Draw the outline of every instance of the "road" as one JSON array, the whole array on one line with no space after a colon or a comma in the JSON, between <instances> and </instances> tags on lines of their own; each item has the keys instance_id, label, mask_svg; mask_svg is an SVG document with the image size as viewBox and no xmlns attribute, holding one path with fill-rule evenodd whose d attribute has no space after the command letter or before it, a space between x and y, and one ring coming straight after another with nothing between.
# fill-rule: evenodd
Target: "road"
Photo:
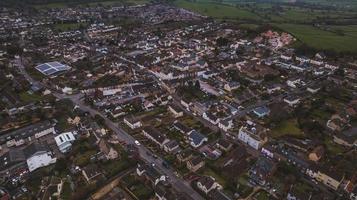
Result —
<instances>
[{"instance_id":1,"label":"road","mask_svg":"<svg viewBox=\"0 0 357 200\"><path fill-rule=\"evenodd\" d=\"M195 200L205 200L201 195L191 188L190 184L186 181L181 179L176 176L171 168L166 168L162 166L162 161L164 161L160 157L156 159L150 155L147 154L147 152L150 152L145 146L141 145L137 146L139 151L140 157L146 162L150 164L154 163L159 171L164 174L168 177L171 184L176 190ZM105 124L113 131L116 133L119 139L124 141L129 144L135 142L135 139L116 124L100 112L84 104L82 101L83 94L67 95L58 93L52 90L52 94L59 99L69 99L77 106L82 110L91 114L91 116L100 115L105 120ZM23 61L19 58L15 60L15 61L19 68L20 72L26 79L31 84L41 85L46 88L51 89L43 84L39 82L34 80L26 71L22 62Z\"/></svg>"},{"instance_id":2,"label":"road","mask_svg":"<svg viewBox=\"0 0 357 200\"><path fill-rule=\"evenodd\" d=\"M156 159L149 155L147 155L147 152L150 152L145 146L141 145L136 147L138 147L139 153L141 158L148 163L154 163L159 171L169 177L169 181L176 190L180 192L184 193L190 197L195 200L203 200L204 198L200 196L197 192L192 189L189 183L183 180L178 178L174 173L172 169L168 169L162 166L162 159L160 158ZM119 139L124 141L127 143L134 143L135 139L121 128L117 124L113 122L100 112L84 104L81 100L82 96L81 94L71 95L70 96L56 93L54 91L53 95L60 99L68 98L77 106L82 110L91 114L92 116L96 115L100 115L105 120L105 124L118 135Z\"/></svg>"}]
</instances>

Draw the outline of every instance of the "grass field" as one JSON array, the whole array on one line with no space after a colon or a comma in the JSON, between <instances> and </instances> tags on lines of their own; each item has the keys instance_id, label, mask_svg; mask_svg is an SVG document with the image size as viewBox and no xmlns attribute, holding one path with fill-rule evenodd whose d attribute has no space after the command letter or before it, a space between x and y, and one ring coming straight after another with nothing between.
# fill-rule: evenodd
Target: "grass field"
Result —
<instances>
[{"instance_id":1,"label":"grass field","mask_svg":"<svg viewBox=\"0 0 357 200\"><path fill-rule=\"evenodd\" d=\"M184 0L177 0L179 1L175 1L175 4L180 7L199 13L203 15L212 17L220 19L233 19L254 20L258 20L261 18L260 17L253 13L243 9L229 5L220 4L208 2L200 1L202 2L192 2Z\"/></svg>"},{"instance_id":2,"label":"grass field","mask_svg":"<svg viewBox=\"0 0 357 200\"><path fill-rule=\"evenodd\" d=\"M338 28L344 31L347 31L347 34L341 35L335 32L331 31L323 30L319 28L308 25L286 24L273 24L276 26L294 35L297 39L311 47L317 49L327 50L344 51L357 52L357 26L343 26L339 27L335 26L334 29Z\"/></svg>"},{"instance_id":3,"label":"grass field","mask_svg":"<svg viewBox=\"0 0 357 200\"><path fill-rule=\"evenodd\" d=\"M317 20L322 22L319 24L324 24L324 20L334 21L336 24L343 23L345 24L346 20L357 20L355 12L351 9L337 10L320 8L314 9L284 4L277 10L272 4L266 3L256 3L252 4L251 2L235 0L224 0L220 3L209 0L198 0L194 1L182 0L176 0L175 3L178 6L201 14L219 19L233 20L242 24L241 28L255 29L263 24L270 24L294 35L299 41L296 45L306 44L308 46L317 50L329 50L337 52L348 52L357 53L357 25L331 26L327 26L315 27L311 25L316 23ZM346 6L350 4L357 7L357 2L350 0L346 0L342 5ZM313 0L309 2L326 4L328 0Z\"/></svg>"},{"instance_id":4,"label":"grass field","mask_svg":"<svg viewBox=\"0 0 357 200\"><path fill-rule=\"evenodd\" d=\"M291 136L298 136L296 137L302 136L304 135L302 131L298 127L297 121L292 119L291 120L287 120L282 122L276 127L272 130L272 137L277 138L288 135Z\"/></svg>"}]
</instances>

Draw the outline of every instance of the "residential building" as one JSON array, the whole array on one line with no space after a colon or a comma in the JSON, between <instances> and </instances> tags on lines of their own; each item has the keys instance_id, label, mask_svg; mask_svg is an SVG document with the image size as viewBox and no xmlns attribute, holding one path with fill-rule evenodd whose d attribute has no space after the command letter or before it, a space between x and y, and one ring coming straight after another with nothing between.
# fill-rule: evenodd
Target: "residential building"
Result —
<instances>
[{"instance_id":1,"label":"residential building","mask_svg":"<svg viewBox=\"0 0 357 200\"><path fill-rule=\"evenodd\" d=\"M162 134L158 131L152 127L145 127L142 131L143 135L160 146L162 148L165 146L163 145L169 142L169 138L168 140L165 135Z\"/></svg>"},{"instance_id":2,"label":"residential building","mask_svg":"<svg viewBox=\"0 0 357 200\"><path fill-rule=\"evenodd\" d=\"M222 186L218 183L215 180L215 179L209 176L202 176L197 182L197 186L200 190L206 194L207 194L211 191L215 189L222 189Z\"/></svg>"},{"instance_id":3,"label":"residential building","mask_svg":"<svg viewBox=\"0 0 357 200\"><path fill-rule=\"evenodd\" d=\"M186 166L191 172L195 172L202 168L205 164L205 163L204 159L199 156L196 156L186 162Z\"/></svg>"},{"instance_id":4,"label":"residential building","mask_svg":"<svg viewBox=\"0 0 357 200\"><path fill-rule=\"evenodd\" d=\"M170 140L170 141L164 144L164 150L165 152L175 154L180 151L180 147L178 142L175 140Z\"/></svg>"},{"instance_id":5,"label":"residential building","mask_svg":"<svg viewBox=\"0 0 357 200\"><path fill-rule=\"evenodd\" d=\"M193 130L189 132L189 137L188 135L189 142L192 147L196 148L200 147L203 143L208 141L208 138L203 135L195 130Z\"/></svg>"},{"instance_id":6,"label":"residential building","mask_svg":"<svg viewBox=\"0 0 357 200\"><path fill-rule=\"evenodd\" d=\"M257 150L261 148L268 140L266 134L266 132L264 128L257 125L250 121L249 120L246 124L239 129L238 139L242 141L244 143Z\"/></svg>"},{"instance_id":7,"label":"residential building","mask_svg":"<svg viewBox=\"0 0 357 200\"><path fill-rule=\"evenodd\" d=\"M228 119L221 120L219 121L218 126L219 128L226 132L230 129L233 128L233 120L230 118L226 118Z\"/></svg>"},{"instance_id":8,"label":"residential building","mask_svg":"<svg viewBox=\"0 0 357 200\"><path fill-rule=\"evenodd\" d=\"M289 106L293 107L298 104L300 103L300 98L295 96L289 96L285 98L284 99L283 101L287 103Z\"/></svg>"},{"instance_id":9,"label":"residential building","mask_svg":"<svg viewBox=\"0 0 357 200\"><path fill-rule=\"evenodd\" d=\"M159 173L155 166L143 164L139 164L136 170L137 175L140 177L144 177L145 180L150 182L153 186L155 186L159 183L161 182L165 182L166 180L166 176Z\"/></svg>"},{"instance_id":10,"label":"residential building","mask_svg":"<svg viewBox=\"0 0 357 200\"><path fill-rule=\"evenodd\" d=\"M17 146L24 144L26 142L32 141L33 139L37 139L51 133L55 134L54 124L47 120L45 121L40 122L21 128L16 130L9 133L0 135L0 143L6 143L8 147Z\"/></svg>"},{"instance_id":11,"label":"residential building","mask_svg":"<svg viewBox=\"0 0 357 200\"><path fill-rule=\"evenodd\" d=\"M258 107L254 109L253 108L253 112L256 116L257 114L257 117L261 118L266 116L270 114L270 109L265 106L261 106L259 107Z\"/></svg>"},{"instance_id":12,"label":"residential building","mask_svg":"<svg viewBox=\"0 0 357 200\"><path fill-rule=\"evenodd\" d=\"M88 184L95 183L100 179L101 179L103 175L97 166L93 164L91 164L89 165L84 167L81 172L82 172L83 177L84 177Z\"/></svg>"},{"instance_id":13,"label":"residential building","mask_svg":"<svg viewBox=\"0 0 357 200\"><path fill-rule=\"evenodd\" d=\"M100 139L99 143L98 144L100 150L104 155L107 160L113 160L118 158L119 156L118 152L112 147L103 139Z\"/></svg>"},{"instance_id":14,"label":"residential building","mask_svg":"<svg viewBox=\"0 0 357 200\"><path fill-rule=\"evenodd\" d=\"M172 104L168 106L168 110L172 113L175 118L182 117L183 115L183 111L177 106L173 104Z\"/></svg>"},{"instance_id":15,"label":"residential building","mask_svg":"<svg viewBox=\"0 0 357 200\"><path fill-rule=\"evenodd\" d=\"M249 176L252 183L261 185L265 185L268 181L270 177L274 174L277 168L277 164L272 160L268 158L263 157L259 157L255 164L253 166L249 171Z\"/></svg>"},{"instance_id":16,"label":"residential building","mask_svg":"<svg viewBox=\"0 0 357 200\"><path fill-rule=\"evenodd\" d=\"M330 169L322 168L324 169L319 169L319 170L316 176L316 180L335 190L337 190L341 184L344 179L344 176L341 171L340 171L336 169Z\"/></svg>"},{"instance_id":17,"label":"residential building","mask_svg":"<svg viewBox=\"0 0 357 200\"><path fill-rule=\"evenodd\" d=\"M126 117L123 119L124 123L132 129L140 128L142 125L141 121L136 118L132 116L130 117Z\"/></svg>"}]
</instances>

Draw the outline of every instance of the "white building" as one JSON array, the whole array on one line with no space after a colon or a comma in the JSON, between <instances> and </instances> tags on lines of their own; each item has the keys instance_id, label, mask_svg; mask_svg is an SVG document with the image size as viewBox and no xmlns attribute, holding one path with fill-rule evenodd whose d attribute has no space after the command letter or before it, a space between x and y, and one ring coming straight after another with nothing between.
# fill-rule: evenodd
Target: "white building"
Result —
<instances>
[{"instance_id":1,"label":"white building","mask_svg":"<svg viewBox=\"0 0 357 200\"><path fill-rule=\"evenodd\" d=\"M178 118L183 116L183 111L177 106L173 104L174 105L170 105L168 106L168 110L173 114L175 118Z\"/></svg>"},{"instance_id":2,"label":"white building","mask_svg":"<svg viewBox=\"0 0 357 200\"><path fill-rule=\"evenodd\" d=\"M54 157L53 156L51 151L45 146L41 144L37 143L32 143L32 144L25 148L24 151L26 159L26 162L28 166L30 172L31 172L39 168L47 166L56 162L56 158Z\"/></svg>"},{"instance_id":3,"label":"white building","mask_svg":"<svg viewBox=\"0 0 357 200\"><path fill-rule=\"evenodd\" d=\"M124 119L124 123L132 129L135 129L141 127L142 125L141 121L133 117L125 117Z\"/></svg>"},{"instance_id":4,"label":"white building","mask_svg":"<svg viewBox=\"0 0 357 200\"><path fill-rule=\"evenodd\" d=\"M250 122L246 126L242 126L239 130L238 139L255 149L257 150L261 148L263 144L264 144L267 142L267 138L263 130L258 130L254 124Z\"/></svg>"},{"instance_id":5,"label":"white building","mask_svg":"<svg viewBox=\"0 0 357 200\"><path fill-rule=\"evenodd\" d=\"M59 135L54 138L59 149L62 153L65 153L69 151L71 147L73 142L76 140L75 135L77 133L73 134L72 132L66 132Z\"/></svg>"}]
</instances>

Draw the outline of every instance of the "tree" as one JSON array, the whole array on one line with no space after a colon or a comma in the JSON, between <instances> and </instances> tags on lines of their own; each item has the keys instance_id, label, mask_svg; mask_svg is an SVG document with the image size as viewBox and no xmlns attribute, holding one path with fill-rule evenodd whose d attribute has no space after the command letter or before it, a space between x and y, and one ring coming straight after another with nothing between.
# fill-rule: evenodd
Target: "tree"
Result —
<instances>
[{"instance_id":1,"label":"tree","mask_svg":"<svg viewBox=\"0 0 357 200\"><path fill-rule=\"evenodd\" d=\"M105 126L105 119L101 116L98 114L97 113L94 117L94 119L98 124L103 126L104 124Z\"/></svg>"}]
</instances>

